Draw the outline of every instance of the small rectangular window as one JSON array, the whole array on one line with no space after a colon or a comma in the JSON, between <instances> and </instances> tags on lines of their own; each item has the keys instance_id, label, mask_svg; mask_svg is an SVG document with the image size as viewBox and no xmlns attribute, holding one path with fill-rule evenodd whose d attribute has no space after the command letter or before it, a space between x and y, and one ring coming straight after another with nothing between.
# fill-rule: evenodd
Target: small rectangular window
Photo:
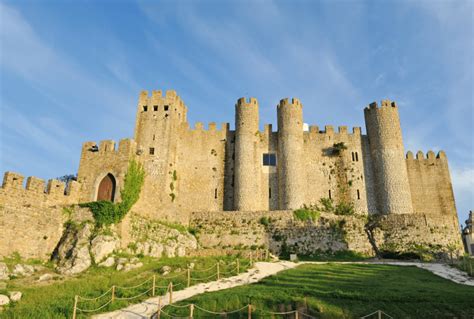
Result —
<instances>
[{"instance_id":1,"label":"small rectangular window","mask_svg":"<svg viewBox=\"0 0 474 319\"><path fill-rule=\"evenodd\" d=\"M360 192L361 191L357 190L357 199L360 200Z\"/></svg>"},{"instance_id":2,"label":"small rectangular window","mask_svg":"<svg viewBox=\"0 0 474 319\"><path fill-rule=\"evenodd\" d=\"M268 153L264 153L263 156L263 165L266 166L276 166L276 154Z\"/></svg>"},{"instance_id":3,"label":"small rectangular window","mask_svg":"<svg viewBox=\"0 0 474 319\"><path fill-rule=\"evenodd\" d=\"M217 187L214 192L214 198L217 199L218 198Z\"/></svg>"},{"instance_id":4,"label":"small rectangular window","mask_svg":"<svg viewBox=\"0 0 474 319\"><path fill-rule=\"evenodd\" d=\"M354 152L350 153L352 154L352 161L355 161L355 156Z\"/></svg>"},{"instance_id":5,"label":"small rectangular window","mask_svg":"<svg viewBox=\"0 0 474 319\"><path fill-rule=\"evenodd\" d=\"M329 192L329 199L332 199L331 192L331 190L329 190L328 194Z\"/></svg>"},{"instance_id":6,"label":"small rectangular window","mask_svg":"<svg viewBox=\"0 0 474 319\"><path fill-rule=\"evenodd\" d=\"M148 107L146 106L148 105L143 105L143 111L146 112L147 112Z\"/></svg>"},{"instance_id":7,"label":"small rectangular window","mask_svg":"<svg viewBox=\"0 0 474 319\"><path fill-rule=\"evenodd\" d=\"M155 148L151 147L149 150L149 154L152 155L154 155L155 151Z\"/></svg>"},{"instance_id":8,"label":"small rectangular window","mask_svg":"<svg viewBox=\"0 0 474 319\"><path fill-rule=\"evenodd\" d=\"M358 160L358 152L355 152L355 158L357 162Z\"/></svg>"},{"instance_id":9,"label":"small rectangular window","mask_svg":"<svg viewBox=\"0 0 474 319\"><path fill-rule=\"evenodd\" d=\"M164 111L168 111L169 110L169 106L168 105L164 105Z\"/></svg>"},{"instance_id":10,"label":"small rectangular window","mask_svg":"<svg viewBox=\"0 0 474 319\"><path fill-rule=\"evenodd\" d=\"M153 107L154 111L158 111L158 105L154 105Z\"/></svg>"}]
</instances>

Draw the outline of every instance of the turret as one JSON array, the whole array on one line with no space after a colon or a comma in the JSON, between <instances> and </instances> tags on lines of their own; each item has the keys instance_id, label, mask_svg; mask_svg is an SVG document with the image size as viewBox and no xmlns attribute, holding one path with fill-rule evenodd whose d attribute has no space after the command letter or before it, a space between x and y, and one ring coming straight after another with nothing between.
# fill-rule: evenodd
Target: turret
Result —
<instances>
[{"instance_id":1,"label":"turret","mask_svg":"<svg viewBox=\"0 0 474 319\"><path fill-rule=\"evenodd\" d=\"M403 143L398 110L396 103L388 100L383 100L380 108L375 102L366 107L364 111L366 127L369 140L371 156L373 160L373 164L375 175L375 185L377 209L380 214L399 213L412 213L413 211L410 188L405 160Z\"/></svg>"},{"instance_id":2,"label":"turret","mask_svg":"<svg viewBox=\"0 0 474 319\"><path fill-rule=\"evenodd\" d=\"M305 192L305 186L303 168L303 129L302 104L298 99L294 98L292 100L286 99L281 100L277 107L278 127L278 154L277 161L279 194L279 205L280 209L295 209L299 208L304 204Z\"/></svg>"},{"instance_id":3,"label":"turret","mask_svg":"<svg viewBox=\"0 0 474 319\"><path fill-rule=\"evenodd\" d=\"M257 163L260 164L260 156L257 147L259 127L259 116L258 103L257 99L252 98L247 102L245 98L240 98L235 106L236 115L235 148L234 177L234 209L244 211L258 210L259 200L258 200L260 192L259 173L257 169Z\"/></svg>"}]
</instances>

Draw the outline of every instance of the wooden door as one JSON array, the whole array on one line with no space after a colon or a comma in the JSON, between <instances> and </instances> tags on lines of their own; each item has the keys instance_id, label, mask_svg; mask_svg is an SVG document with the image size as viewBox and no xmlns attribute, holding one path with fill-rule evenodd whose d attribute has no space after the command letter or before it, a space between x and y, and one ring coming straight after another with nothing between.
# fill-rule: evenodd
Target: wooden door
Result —
<instances>
[{"instance_id":1,"label":"wooden door","mask_svg":"<svg viewBox=\"0 0 474 319\"><path fill-rule=\"evenodd\" d=\"M112 174L107 174L102 180L99 185L97 197L97 201L104 200L113 202L114 198L115 190L115 179Z\"/></svg>"}]
</instances>

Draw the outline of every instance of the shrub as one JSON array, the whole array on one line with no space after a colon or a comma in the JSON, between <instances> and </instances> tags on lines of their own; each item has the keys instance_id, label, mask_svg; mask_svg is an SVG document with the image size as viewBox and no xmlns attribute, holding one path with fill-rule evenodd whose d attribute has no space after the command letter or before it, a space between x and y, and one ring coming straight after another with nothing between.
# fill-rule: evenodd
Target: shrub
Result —
<instances>
[{"instance_id":1,"label":"shrub","mask_svg":"<svg viewBox=\"0 0 474 319\"><path fill-rule=\"evenodd\" d=\"M332 155L339 155L342 151L347 149L347 146L343 143L345 142L342 142L338 143L334 143L332 149Z\"/></svg>"},{"instance_id":2,"label":"shrub","mask_svg":"<svg viewBox=\"0 0 474 319\"><path fill-rule=\"evenodd\" d=\"M354 215L355 211L353 203L350 203L342 202L338 204L337 204L334 210L334 213L337 215Z\"/></svg>"},{"instance_id":3,"label":"shrub","mask_svg":"<svg viewBox=\"0 0 474 319\"><path fill-rule=\"evenodd\" d=\"M332 212L334 209L334 207L332 199L326 198L320 198L320 200L319 201L322 206L321 210L325 212Z\"/></svg>"},{"instance_id":4,"label":"shrub","mask_svg":"<svg viewBox=\"0 0 474 319\"><path fill-rule=\"evenodd\" d=\"M266 227L269 226L270 222L269 218L265 216L262 216L259 221L260 224Z\"/></svg>"},{"instance_id":5,"label":"shrub","mask_svg":"<svg viewBox=\"0 0 474 319\"><path fill-rule=\"evenodd\" d=\"M317 211L306 208L308 207L304 207L299 209L298 209L293 212L294 217L299 220L304 221L309 221L307 220L315 221L319 219L320 215L321 214Z\"/></svg>"}]
</instances>

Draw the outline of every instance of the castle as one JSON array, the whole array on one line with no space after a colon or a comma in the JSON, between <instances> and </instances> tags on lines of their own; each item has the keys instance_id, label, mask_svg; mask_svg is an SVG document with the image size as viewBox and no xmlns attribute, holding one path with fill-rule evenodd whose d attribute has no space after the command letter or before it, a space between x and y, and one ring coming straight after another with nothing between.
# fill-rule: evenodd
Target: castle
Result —
<instances>
[{"instance_id":1,"label":"castle","mask_svg":"<svg viewBox=\"0 0 474 319\"><path fill-rule=\"evenodd\" d=\"M230 130L228 122L218 128L211 122L205 130L203 123L196 123L194 128L190 128L187 118L187 107L175 91L152 91L151 96L144 90L138 98L134 138L121 140L117 147L113 140L83 143L77 181L69 184L65 193L63 184L54 180L49 181L45 191L44 181L33 177L29 178L24 189L22 175L6 172L0 192L0 203L36 203L35 205L69 204L101 200L120 201L120 193L129 161L135 159L143 164L146 174L145 181L140 198L133 208L134 212L150 218L189 223L193 212L232 212L287 211L318 202L322 198L330 198L336 203L352 203L358 214L404 216L404 224L411 225L407 220L422 220L427 228L431 224L448 225L453 238L459 237L457 231L459 227L446 155L443 151L413 154L404 150L397 103L385 100L380 105L373 103L364 109L367 135L363 134L360 127L355 127L349 132L346 126L339 127L337 131L332 127L306 126L303 121L303 103L297 99L282 99L277 106L278 131L273 131L271 124L260 130L258 100L241 98L235 103L235 130Z\"/></svg>"}]
</instances>

